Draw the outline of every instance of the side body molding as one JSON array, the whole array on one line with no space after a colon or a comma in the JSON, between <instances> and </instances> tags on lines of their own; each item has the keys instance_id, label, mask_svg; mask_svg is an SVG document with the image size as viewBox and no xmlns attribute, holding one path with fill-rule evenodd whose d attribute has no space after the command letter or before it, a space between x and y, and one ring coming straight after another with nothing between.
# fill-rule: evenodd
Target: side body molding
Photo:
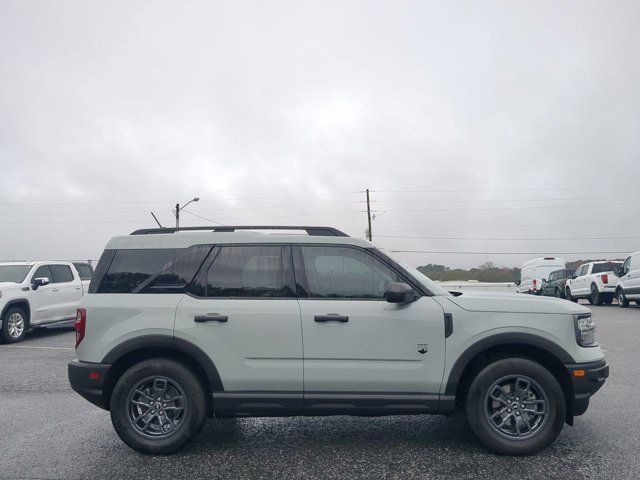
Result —
<instances>
[{"instance_id":1,"label":"side body molding","mask_svg":"<svg viewBox=\"0 0 640 480\"><path fill-rule=\"evenodd\" d=\"M453 366L446 382L446 386L444 395L455 397L459 381L465 369L476 355L493 347L502 346L524 346L535 347L547 351L561 362L566 364L575 362L574 358L564 349L551 341L536 335L524 333L502 333L482 339L472 345L459 356Z\"/></svg>"},{"instance_id":2,"label":"side body molding","mask_svg":"<svg viewBox=\"0 0 640 480\"><path fill-rule=\"evenodd\" d=\"M224 391L221 379L216 367L209 357L197 346L183 339L167 335L144 335L126 341L114 348L102 359L101 363L110 365L115 363L124 356L137 350L171 350L188 356L194 359L200 366L205 373L214 392L220 392Z\"/></svg>"}]
</instances>

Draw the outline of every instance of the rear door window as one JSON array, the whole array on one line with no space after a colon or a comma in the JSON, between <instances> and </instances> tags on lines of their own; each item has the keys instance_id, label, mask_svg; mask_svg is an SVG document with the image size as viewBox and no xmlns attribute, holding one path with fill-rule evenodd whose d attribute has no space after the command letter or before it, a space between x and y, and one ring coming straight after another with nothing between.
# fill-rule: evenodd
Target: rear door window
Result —
<instances>
[{"instance_id":1,"label":"rear door window","mask_svg":"<svg viewBox=\"0 0 640 480\"><path fill-rule=\"evenodd\" d=\"M293 297L294 293L291 287L292 282L287 278L291 271L290 263L291 259L290 254L283 254L290 251L290 247L276 246L248 246L223 246L219 250L206 274L206 282L201 282L194 294L207 297L235 297L250 298L273 297Z\"/></svg>"},{"instance_id":2,"label":"rear door window","mask_svg":"<svg viewBox=\"0 0 640 480\"><path fill-rule=\"evenodd\" d=\"M73 274L69 265L50 265L49 267L52 273L53 277L50 283L62 283L73 282L74 278Z\"/></svg>"}]
</instances>

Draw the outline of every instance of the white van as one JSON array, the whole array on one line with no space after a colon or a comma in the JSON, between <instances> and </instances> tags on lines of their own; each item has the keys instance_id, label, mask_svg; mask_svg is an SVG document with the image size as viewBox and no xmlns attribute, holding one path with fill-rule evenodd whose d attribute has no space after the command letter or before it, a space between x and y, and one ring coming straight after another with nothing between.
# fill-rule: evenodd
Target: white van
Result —
<instances>
[{"instance_id":1,"label":"white van","mask_svg":"<svg viewBox=\"0 0 640 480\"><path fill-rule=\"evenodd\" d=\"M549 257L544 257L531 260L524 263L521 269L521 278L517 290L518 293L527 293L539 295L541 292L542 281L548 279L550 273L556 270L565 269L566 265L565 260L561 258Z\"/></svg>"},{"instance_id":2,"label":"white van","mask_svg":"<svg viewBox=\"0 0 640 480\"><path fill-rule=\"evenodd\" d=\"M624 308L628 307L630 301L634 301L640 306L640 252L636 252L627 257L621 269L617 272L618 278L616 289L616 296L618 300L619 306Z\"/></svg>"}]
</instances>

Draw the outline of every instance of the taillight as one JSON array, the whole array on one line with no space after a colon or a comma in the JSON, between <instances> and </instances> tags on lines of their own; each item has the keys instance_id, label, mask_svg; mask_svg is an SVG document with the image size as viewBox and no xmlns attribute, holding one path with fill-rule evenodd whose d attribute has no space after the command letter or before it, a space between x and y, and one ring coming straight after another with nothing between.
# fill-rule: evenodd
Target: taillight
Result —
<instances>
[{"instance_id":1,"label":"taillight","mask_svg":"<svg viewBox=\"0 0 640 480\"><path fill-rule=\"evenodd\" d=\"M77 308L77 314L75 323L76 341L75 347L76 349L83 339L85 335L86 325L86 309L82 308Z\"/></svg>"},{"instance_id":2,"label":"taillight","mask_svg":"<svg viewBox=\"0 0 640 480\"><path fill-rule=\"evenodd\" d=\"M605 284L609 283L608 282L608 274L604 274L602 275L601 276L602 282Z\"/></svg>"},{"instance_id":3,"label":"taillight","mask_svg":"<svg viewBox=\"0 0 640 480\"><path fill-rule=\"evenodd\" d=\"M537 287L537 280L535 279L533 279L533 285L534 291Z\"/></svg>"}]
</instances>

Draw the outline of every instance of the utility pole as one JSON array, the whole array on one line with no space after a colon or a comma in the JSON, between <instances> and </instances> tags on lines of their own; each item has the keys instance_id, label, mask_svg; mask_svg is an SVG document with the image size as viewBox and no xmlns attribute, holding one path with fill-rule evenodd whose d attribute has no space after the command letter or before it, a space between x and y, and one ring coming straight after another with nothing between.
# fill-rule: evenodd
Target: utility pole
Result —
<instances>
[{"instance_id":1,"label":"utility pole","mask_svg":"<svg viewBox=\"0 0 640 480\"><path fill-rule=\"evenodd\" d=\"M179 203L176 203L175 209L174 214L175 212L176 224L176 228L179 228L180 211L186 207L188 205L193 202L197 202L200 200L199 197L196 197L186 203L185 203L181 208Z\"/></svg>"},{"instance_id":2,"label":"utility pole","mask_svg":"<svg viewBox=\"0 0 640 480\"><path fill-rule=\"evenodd\" d=\"M372 224L371 217L370 204L369 189L366 189L366 197L367 209L368 225L367 236L369 241L372 241Z\"/></svg>"}]
</instances>

